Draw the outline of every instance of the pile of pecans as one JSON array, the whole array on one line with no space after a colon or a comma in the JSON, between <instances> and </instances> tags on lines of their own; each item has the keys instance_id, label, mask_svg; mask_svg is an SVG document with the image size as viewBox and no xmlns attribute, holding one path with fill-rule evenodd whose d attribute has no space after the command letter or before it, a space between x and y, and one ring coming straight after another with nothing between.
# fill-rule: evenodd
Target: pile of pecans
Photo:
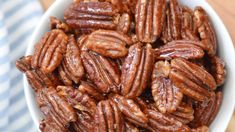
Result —
<instances>
[{"instance_id":1,"label":"pile of pecans","mask_svg":"<svg viewBox=\"0 0 235 132\"><path fill-rule=\"evenodd\" d=\"M25 56L16 61L16 65L19 70L26 74L28 81L35 92L37 103L44 116L39 128L44 132L51 131L56 132L72 131L84 132L112 132L167 131L183 131L204 132L209 131L208 127L215 117L219 109L222 99L222 94L220 86L224 83L226 72L224 63L217 55L217 44L214 29L204 9L198 6L193 10L181 4L176 0L79 0L73 2L64 12L64 21L51 16L50 23L51 30L45 34L35 46L33 55Z\"/></svg>"}]
</instances>

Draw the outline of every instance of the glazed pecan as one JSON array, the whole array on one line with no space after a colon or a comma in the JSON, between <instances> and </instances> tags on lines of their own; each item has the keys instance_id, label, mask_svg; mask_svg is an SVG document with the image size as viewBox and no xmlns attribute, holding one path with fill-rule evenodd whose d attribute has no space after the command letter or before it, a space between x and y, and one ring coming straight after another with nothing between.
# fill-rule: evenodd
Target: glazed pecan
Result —
<instances>
[{"instance_id":1,"label":"glazed pecan","mask_svg":"<svg viewBox=\"0 0 235 132\"><path fill-rule=\"evenodd\" d=\"M57 86L57 90L59 95L64 96L67 102L76 109L81 111L84 112L88 112L92 115L94 115L95 114L96 104L94 100L89 96L86 94L81 92L74 88L70 86Z\"/></svg>"},{"instance_id":2,"label":"glazed pecan","mask_svg":"<svg viewBox=\"0 0 235 132\"><path fill-rule=\"evenodd\" d=\"M222 102L222 92L216 92L218 93L211 92L211 97L209 101L199 102L196 103L194 107L195 112L194 113L194 120L189 124L194 128L204 125L209 126L216 116L219 110L220 106Z\"/></svg>"},{"instance_id":3,"label":"glazed pecan","mask_svg":"<svg viewBox=\"0 0 235 132\"><path fill-rule=\"evenodd\" d=\"M173 59L171 62L171 67L170 78L177 87L180 88L181 92L190 97L194 99L199 101L203 101L209 98L210 96L210 91L216 89L216 83L212 75L205 70L204 68L197 65L193 63L181 58L176 58L178 59Z\"/></svg>"},{"instance_id":4,"label":"glazed pecan","mask_svg":"<svg viewBox=\"0 0 235 132\"><path fill-rule=\"evenodd\" d=\"M96 102L90 97L86 94L81 92L74 88L69 86L58 86L57 88L58 94L64 97L65 97L66 101L76 110L78 119L77 121L72 123L73 128L77 131L93 131L94 129L94 118L96 110Z\"/></svg>"},{"instance_id":5,"label":"glazed pecan","mask_svg":"<svg viewBox=\"0 0 235 132\"><path fill-rule=\"evenodd\" d=\"M29 56L24 56L20 58L16 61L16 64L15 64L18 69L19 70L24 73L27 71L32 70L31 63L32 59L32 55L27 55Z\"/></svg>"},{"instance_id":6,"label":"glazed pecan","mask_svg":"<svg viewBox=\"0 0 235 132\"><path fill-rule=\"evenodd\" d=\"M86 41L88 37L88 35L83 35L79 37L78 36L77 43L81 51L87 51L88 50L85 44Z\"/></svg>"},{"instance_id":7,"label":"glazed pecan","mask_svg":"<svg viewBox=\"0 0 235 132\"><path fill-rule=\"evenodd\" d=\"M137 0L135 15L136 29L137 38L142 42L153 43L160 35L161 34L165 16L166 2L166 0Z\"/></svg>"},{"instance_id":8,"label":"glazed pecan","mask_svg":"<svg viewBox=\"0 0 235 132\"><path fill-rule=\"evenodd\" d=\"M73 36L70 36L69 39L69 43L68 41L66 52L63 59L62 63L59 68L59 72L60 76L62 79L64 83L64 84L68 85L72 85L72 81L77 84L80 80L84 74L84 70L81 59L80 55L80 51Z\"/></svg>"},{"instance_id":9,"label":"glazed pecan","mask_svg":"<svg viewBox=\"0 0 235 132\"><path fill-rule=\"evenodd\" d=\"M196 24L200 37L201 41L203 44L203 48L207 51L210 56L214 56L216 54L217 48L217 42L214 29L213 28L212 24L209 19L206 12L205 11L202 7L196 7L194 11L194 16Z\"/></svg>"},{"instance_id":10,"label":"glazed pecan","mask_svg":"<svg viewBox=\"0 0 235 132\"><path fill-rule=\"evenodd\" d=\"M71 105L68 104L63 97L59 95L54 87L48 87L42 89L36 93L36 97L37 101L39 107L46 117L45 121L46 120L49 120L46 118L48 118L54 121L54 123L56 123L55 127L58 127L66 129L68 128L70 122L74 122L77 120L77 116L74 110ZM45 125L43 126L42 124L41 129L43 131L44 131Z\"/></svg>"},{"instance_id":11,"label":"glazed pecan","mask_svg":"<svg viewBox=\"0 0 235 132\"><path fill-rule=\"evenodd\" d=\"M153 69L152 78L152 86L151 84L152 93L153 99L154 97L155 104L159 111L163 113L171 113L175 111L179 106L183 97L183 95L180 91L178 87L175 86L169 78L170 69L170 64L166 61L160 61L156 62Z\"/></svg>"},{"instance_id":12,"label":"glazed pecan","mask_svg":"<svg viewBox=\"0 0 235 132\"><path fill-rule=\"evenodd\" d=\"M216 81L218 87L219 86L220 86L224 83L226 76L227 73L225 67L225 63L222 59L217 56L214 56L210 58L211 64L210 68L210 72L214 77Z\"/></svg>"},{"instance_id":13,"label":"glazed pecan","mask_svg":"<svg viewBox=\"0 0 235 132\"><path fill-rule=\"evenodd\" d=\"M61 84L61 83L59 79L55 73L44 74L44 73L39 70L29 70L25 72L27 79L32 88L37 92L39 90L44 89L42 88L51 86L55 87L60 84Z\"/></svg>"},{"instance_id":14,"label":"glazed pecan","mask_svg":"<svg viewBox=\"0 0 235 132\"><path fill-rule=\"evenodd\" d=\"M120 72L116 63L112 60L91 52L82 51L81 55L83 63L84 66L90 80L96 85L98 89L97 90L102 93L108 93L112 91L113 92L118 92L118 86L120 82Z\"/></svg>"},{"instance_id":15,"label":"glazed pecan","mask_svg":"<svg viewBox=\"0 0 235 132\"><path fill-rule=\"evenodd\" d=\"M194 119L194 110L192 106L192 105L187 104L183 102L178 106L178 107L176 111L170 114L167 114L171 117L172 117L177 120L183 123L183 124L187 124Z\"/></svg>"},{"instance_id":16,"label":"glazed pecan","mask_svg":"<svg viewBox=\"0 0 235 132\"><path fill-rule=\"evenodd\" d=\"M35 68L40 68L42 72L46 73L44 74L50 73L56 69L60 64L62 60L62 57L66 50L66 48L68 41L68 37L63 31L56 29L55 29L48 32L46 33L40 41L36 44L32 58L32 68L37 69Z\"/></svg>"},{"instance_id":17,"label":"glazed pecan","mask_svg":"<svg viewBox=\"0 0 235 132\"><path fill-rule=\"evenodd\" d=\"M128 99L124 97L117 94L114 94L110 95L110 97L118 106L123 115L124 115L125 119L138 126L145 127L147 127L148 118L146 116L141 110L137 104L131 99Z\"/></svg>"},{"instance_id":18,"label":"glazed pecan","mask_svg":"<svg viewBox=\"0 0 235 132\"><path fill-rule=\"evenodd\" d=\"M178 2L178 0L170 0L170 1L167 7L166 12L166 21L164 25L163 24L163 29L162 38L161 38L164 42L165 43L169 42L173 40L177 40L181 39L181 33L182 15L182 11L180 6Z\"/></svg>"},{"instance_id":19,"label":"glazed pecan","mask_svg":"<svg viewBox=\"0 0 235 132\"><path fill-rule=\"evenodd\" d=\"M85 44L87 48L104 56L112 58L118 58L126 56L126 55L128 52L127 48L124 46L133 44L132 43L132 41L130 37L122 33L110 30L98 30L92 33L91 33L85 42L86 42Z\"/></svg>"},{"instance_id":20,"label":"glazed pecan","mask_svg":"<svg viewBox=\"0 0 235 132\"><path fill-rule=\"evenodd\" d=\"M47 118L46 116L45 118L41 120L39 127L39 129L43 132L65 132L69 130L62 125L61 124L57 124L54 120L52 116L48 115L47 114Z\"/></svg>"},{"instance_id":21,"label":"glazed pecan","mask_svg":"<svg viewBox=\"0 0 235 132\"><path fill-rule=\"evenodd\" d=\"M155 50L155 59L165 59L169 60L173 58L177 58L194 59L199 59L203 57L204 55L204 51L198 46L196 44L201 42L192 41L188 41L176 40L177 41L172 41L162 46L158 49Z\"/></svg>"},{"instance_id":22,"label":"glazed pecan","mask_svg":"<svg viewBox=\"0 0 235 132\"><path fill-rule=\"evenodd\" d=\"M146 111L145 109L145 114L147 114L147 116L149 119L148 125L150 126L153 131L170 131L168 132L175 131L186 131L186 132L190 131L190 128L182 123L178 121L173 118L168 116L161 113L156 110L147 109Z\"/></svg>"},{"instance_id":23,"label":"glazed pecan","mask_svg":"<svg viewBox=\"0 0 235 132\"><path fill-rule=\"evenodd\" d=\"M52 17L51 15L50 20L50 29L59 29L65 32L66 33L72 32L72 30L67 24L63 22L59 19L55 17Z\"/></svg>"},{"instance_id":24,"label":"glazed pecan","mask_svg":"<svg viewBox=\"0 0 235 132\"><path fill-rule=\"evenodd\" d=\"M126 34L130 31L131 23L131 16L127 13L123 13L119 19L118 21L117 30L118 31L122 32Z\"/></svg>"},{"instance_id":25,"label":"glazed pecan","mask_svg":"<svg viewBox=\"0 0 235 132\"><path fill-rule=\"evenodd\" d=\"M125 130L125 126L123 117L121 112L117 106L113 101L109 100L103 100L98 103L95 117L96 127L96 131L99 132L124 132Z\"/></svg>"},{"instance_id":26,"label":"glazed pecan","mask_svg":"<svg viewBox=\"0 0 235 132\"><path fill-rule=\"evenodd\" d=\"M81 81L80 85L79 85L78 89L80 92L88 94L89 96L94 98L94 99L98 101L103 100L104 100L104 96L100 93L95 85L90 82L86 81Z\"/></svg>"},{"instance_id":27,"label":"glazed pecan","mask_svg":"<svg viewBox=\"0 0 235 132\"><path fill-rule=\"evenodd\" d=\"M193 11L189 8L187 6L183 6L182 9L182 27L181 31L182 29L181 35L184 40L188 40L199 41L199 36L197 36L198 32L194 30L198 30L196 29L196 25L193 19Z\"/></svg>"},{"instance_id":28,"label":"glazed pecan","mask_svg":"<svg viewBox=\"0 0 235 132\"><path fill-rule=\"evenodd\" d=\"M64 14L64 18L67 24L71 27L75 29L79 29L81 28L85 29L89 28L94 29L115 29L117 25L114 22L114 17L117 13L118 10L114 7L114 5L108 2L75 2L77 3L73 3L65 10Z\"/></svg>"},{"instance_id":29,"label":"glazed pecan","mask_svg":"<svg viewBox=\"0 0 235 132\"><path fill-rule=\"evenodd\" d=\"M152 48L150 44L147 44L144 48L143 46L142 48L140 43L138 43L133 45L129 48L129 52L122 67L121 84L121 94L126 97L129 98L133 98L139 96L144 90L147 86L148 81L150 77L152 68L153 66L153 53Z\"/></svg>"}]
</instances>

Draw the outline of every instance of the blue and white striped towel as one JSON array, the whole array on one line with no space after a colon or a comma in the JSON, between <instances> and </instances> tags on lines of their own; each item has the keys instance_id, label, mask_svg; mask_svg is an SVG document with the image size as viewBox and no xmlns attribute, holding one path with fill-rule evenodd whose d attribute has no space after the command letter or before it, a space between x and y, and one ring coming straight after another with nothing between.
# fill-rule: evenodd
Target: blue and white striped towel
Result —
<instances>
[{"instance_id":1,"label":"blue and white striped towel","mask_svg":"<svg viewBox=\"0 0 235 132\"><path fill-rule=\"evenodd\" d=\"M0 132L10 132L14 131L21 132L32 132L36 130L28 110L24 95L23 87L22 74L15 67L15 60L24 55L27 47L30 36L43 13L40 3L36 0L0 0Z\"/></svg>"}]
</instances>

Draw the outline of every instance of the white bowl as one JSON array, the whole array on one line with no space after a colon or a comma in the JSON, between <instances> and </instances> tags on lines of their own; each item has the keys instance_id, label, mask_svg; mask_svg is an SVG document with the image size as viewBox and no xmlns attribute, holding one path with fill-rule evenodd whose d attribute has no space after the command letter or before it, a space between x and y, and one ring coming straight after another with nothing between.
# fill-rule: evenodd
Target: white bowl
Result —
<instances>
[{"instance_id":1,"label":"white bowl","mask_svg":"<svg viewBox=\"0 0 235 132\"><path fill-rule=\"evenodd\" d=\"M223 23L219 17L209 4L204 0L180 0L181 3L190 7L193 8L196 6L202 6L206 10L209 15L210 19L211 19L215 29L218 41L218 47L219 55L226 63L227 75L227 79L223 87L223 99L222 104L220 110L212 124L210 126L211 132L220 132L225 131L231 117L234 109L235 99L235 62L235 57L233 44L228 32L225 27ZM56 0L50 8L46 12L43 16L41 20L35 30L33 34L30 42L27 49L27 55L34 53L33 52L33 48L36 42L42 37L45 32L49 30L49 17L54 16L59 18L63 18L64 10L73 0ZM27 80L24 75L24 88L26 99L31 115L36 126L38 128L40 120L42 119L42 115L37 105L36 106L35 96L33 91L29 85Z\"/></svg>"}]
</instances>

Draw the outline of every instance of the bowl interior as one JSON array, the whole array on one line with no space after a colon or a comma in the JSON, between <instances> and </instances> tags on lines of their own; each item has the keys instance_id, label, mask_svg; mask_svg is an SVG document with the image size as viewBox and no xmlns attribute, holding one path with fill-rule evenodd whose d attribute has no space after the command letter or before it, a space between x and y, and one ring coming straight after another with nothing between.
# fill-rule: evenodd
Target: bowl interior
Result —
<instances>
[{"instance_id":1,"label":"bowl interior","mask_svg":"<svg viewBox=\"0 0 235 132\"><path fill-rule=\"evenodd\" d=\"M219 55L226 63L227 75L227 79L223 87L223 98L222 105L218 114L213 122L210 127L211 131L216 132L225 131L228 123L233 112L235 101L235 89L233 88L235 85L235 81L233 81L235 78L235 57L233 44L231 39L224 25L221 20L215 12L205 0L199 0L195 1L187 0L178 0L184 5L186 5L192 8L196 6L202 6L207 12L212 22L215 29L218 42L218 49ZM35 30L33 34L26 53L28 55L33 53L33 48L35 44L43 35L43 34L49 30L49 16L53 16L63 19L64 9L74 0L57 0L47 11L43 16L41 20ZM33 91L29 85L25 76L24 77L24 85L26 100L32 117L35 124L38 128L39 123L43 116L42 115L37 105L36 106L35 96Z\"/></svg>"}]
</instances>

